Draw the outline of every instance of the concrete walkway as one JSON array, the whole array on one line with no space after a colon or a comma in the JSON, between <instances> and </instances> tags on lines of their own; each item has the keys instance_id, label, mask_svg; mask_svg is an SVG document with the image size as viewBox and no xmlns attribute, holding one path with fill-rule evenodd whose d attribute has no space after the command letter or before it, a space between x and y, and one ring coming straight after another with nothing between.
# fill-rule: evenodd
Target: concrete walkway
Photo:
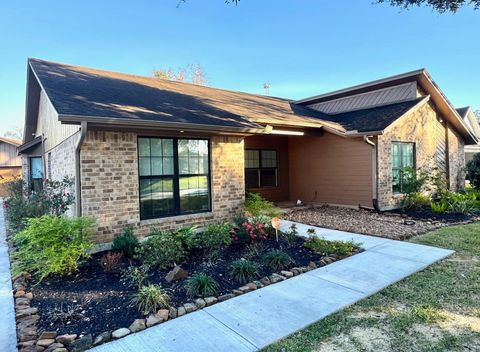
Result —
<instances>
[{"instance_id":1,"label":"concrete walkway","mask_svg":"<svg viewBox=\"0 0 480 352\"><path fill-rule=\"evenodd\" d=\"M8 253L8 246L6 240L6 231L4 215L3 202L0 197L0 351L4 352L17 351L16 345L17 343L14 304L12 292L12 286Z\"/></svg>"},{"instance_id":2,"label":"concrete walkway","mask_svg":"<svg viewBox=\"0 0 480 352\"><path fill-rule=\"evenodd\" d=\"M421 245L320 228L316 228L317 235L330 240L352 240L361 244L365 251L359 254L329 265L206 308L123 338L91 349L96 352L159 351L256 351L378 291L420 270L437 261L451 255L453 251ZM296 224L299 234L305 236L311 226ZM282 230L288 230L292 223L285 220L282 224Z\"/></svg>"}]
</instances>

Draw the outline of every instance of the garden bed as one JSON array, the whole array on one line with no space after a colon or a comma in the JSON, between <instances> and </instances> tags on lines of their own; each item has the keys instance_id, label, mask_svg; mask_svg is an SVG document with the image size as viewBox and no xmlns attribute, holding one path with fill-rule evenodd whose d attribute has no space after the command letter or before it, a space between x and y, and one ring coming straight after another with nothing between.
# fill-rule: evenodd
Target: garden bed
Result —
<instances>
[{"instance_id":1,"label":"garden bed","mask_svg":"<svg viewBox=\"0 0 480 352\"><path fill-rule=\"evenodd\" d=\"M425 233L449 225L474 221L478 219L478 215L472 214L468 215L448 213L435 214L431 210L426 208L414 210L398 210L380 213L371 210L329 206L323 206L309 209L295 210L284 215L285 219L310 225L363 234L376 236L398 240L404 240L416 235Z\"/></svg>"},{"instance_id":2,"label":"garden bed","mask_svg":"<svg viewBox=\"0 0 480 352\"><path fill-rule=\"evenodd\" d=\"M191 251L186 259L181 263L181 267L188 272L188 278L197 273L206 273L218 283L219 287L215 297L209 301L187 296L186 279L169 282L165 278L170 270L153 269L149 270L148 282L158 284L169 293L171 300L170 318L176 317L187 303L192 303L196 310L202 307L204 301L209 305L290 277L333 262L346 256L323 254L312 251L304 246L306 239L301 237L288 241L281 235L278 244L273 236L249 245L232 244L212 257L207 250L199 250ZM31 306L39 310L38 332L54 332L58 335L73 334L80 336L96 336L122 328L128 328L135 319L146 318L131 301L138 289L122 279L121 271L132 265L138 267L141 263L134 260L123 259L116 274L107 273L100 264L104 251L93 255L82 264L76 274L65 277L47 277L37 285L30 286L33 296ZM258 275L249 283L240 283L229 276L229 266L238 259L246 259L258 263ZM265 252L279 248L293 260L286 270L276 272L261 263ZM362 250L357 248L353 254Z\"/></svg>"}]
</instances>

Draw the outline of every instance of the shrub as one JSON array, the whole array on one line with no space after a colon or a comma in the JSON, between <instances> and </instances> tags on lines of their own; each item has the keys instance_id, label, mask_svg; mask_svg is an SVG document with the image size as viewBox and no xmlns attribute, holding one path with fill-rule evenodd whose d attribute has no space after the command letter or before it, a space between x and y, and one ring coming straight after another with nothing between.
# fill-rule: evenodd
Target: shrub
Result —
<instances>
[{"instance_id":1,"label":"shrub","mask_svg":"<svg viewBox=\"0 0 480 352\"><path fill-rule=\"evenodd\" d=\"M289 246L293 245L297 239L298 237L298 232L296 224L292 224L290 227L290 231L282 232L281 234Z\"/></svg>"},{"instance_id":2,"label":"shrub","mask_svg":"<svg viewBox=\"0 0 480 352\"><path fill-rule=\"evenodd\" d=\"M186 254L180 237L170 232L160 232L153 230L152 235L148 237L148 239L139 246L136 252L136 258L143 261L143 263L151 267L157 267L163 269L173 266L181 261L185 258Z\"/></svg>"},{"instance_id":3,"label":"shrub","mask_svg":"<svg viewBox=\"0 0 480 352\"><path fill-rule=\"evenodd\" d=\"M8 187L8 191L10 195L6 200L4 204L6 211L6 215L10 229L15 233L25 227L27 218L39 217L43 215L63 215L74 202L74 196L70 193L73 186L73 179L66 177L61 181L54 181L44 180L42 190L34 192L30 191L22 179L17 179L9 183Z\"/></svg>"},{"instance_id":4,"label":"shrub","mask_svg":"<svg viewBox=\"0 0 480 352\"><path fill-rule=\"evenodd\" d=\"M334 254L340 256L351 255L359 246L352 241L331 241L316 237L309 237L305 242L304 246L312 251L326 255Z\"/></svg>"},{"instance_id":5,"label":"shrub","mask_svg":"<svg viewBox=\"0 0 480 352\"><path fill-rule=\"evenodd\" d=\"M253 280L254 278L259 276L258 265L254 262L247 260L237 260L232 262L229 268L229 274L232 279L238 282L243 283L247 283Z\"/></svg>"},{"instance_id":6,"label":"shrub","mask_svg":"<svg viewBox=\"0 0 480 352\"><path fill-rule=\"evenodd\" d=\"M209 224L203 232L198 232L191 234L185 238L185 242L188 249L205 249L218 250L227 247L231 244L231 237L230 232L234 226L230 223L226 222L219 222L221 223Z\"/></svg>"},{"instance_id":7,"label":"shrub","mask_svg":"<svg viewBox=\"0 0 480 352\"><path fill-rule=\"evenodd\" d=\"M139 242L137 238L133 235L133 226L127 226L123 228L123 234L114 238L112 246L112 250L115 252L122 252L125 257L129 258L133 258L135 253L136 248L139 246Z\"/></svg>"},{"instance_id":8,"label":"shrub","mask_svg":"<svg viewBox=\"0 0 480 352\"><path fill-rule=\"evenodd\" d=\"M41 217L29 219L26 228L14 236L14 240L17 246L16 254L18 257L18 265L17 269L21 271L27 271L37 276L39 281L51 274L67 275L77 270L80 260L88 255L86 252L92 245L91 239L92 235L91 229L94 224L94 220L89 218L82 217L78 218L69 218L61 216L45 215Z\"/></svg>"},{"instance_id":9,"label":"shrub","mask_svg":"<svg viewBox=\"0 0 480 352\"><path fill-rule=\"evenodd\" d=\"M246 211L252 216L258 216L263 215L267 216L271 218L280 216L281 213L279 208L275 207L272 203L262 198L259 194L255 193L247 193L244 206Z\"/></svg>"},{"instance_id":10,"label":"shrub","mask_svg":"<svg viewBox=\"0 0 480 352\"><path fill-rule=\"evenodd\" d=\"M278 271L286 268L294 263L291 257L286 253L280 250L273 249L264 254L263 260L266 266L270 268L275 271Z\"/></svg>"},{"instance_id":11,"label":"shrub","mask_svg":"<svg viewBox=\"0 0 480 352\"><path fill-rule=\"evenodd\" d=\"M114 252L110 252L105 254L100 258L99 262L104 271L108 273L118 273L123 260L123 253L119 252L115 253Z\"/></svg>"},{"instance_id":12,"label":"shrub","mask_svg":"<svg viewBox=\"0 0 480 352\"><path fill-rule=\"evenodd\" d=\"M418 192L410 194L403 199L403 206L410 209L413 208L421 208L429 205L431 201L431 197L420 192Z\"/></svg>"},{"instance_id":13,"label":"shrub","mask_svg":"<svg viewBox=\"0 0 480 352\"><path fill-rule=\"evenodd\" d=\"M157 312L160 309L165 308L169 308L170 304L170 297L168 293L158 285L152 284L146 286L142 286L138 292L133 296L132 303L136 305L139 311L146 315Z\"/></svg>"},{"instance_id":14,"label":"shrub","mask_svg":"<svg viewBox=\"0 0 480 352\"><path fill-rule=\"evenodd\" d=\"M197 226L195 225L190 225L192 226L188 226L182 227L171 233L182 245L184 248L188 248L188 239L194 237L197 233Z\"/></svg>"},{"instance_id":15,"label":"shrub","mask_svg":"<svg viewBox=\"0 0 480 352\"><path fill-rule=\"evenodd\" d=\"M139 288L141 288L147 280L148 276L149 267L147 265L143 265L138 267L133 266L129 266L126 270L123 271L122 276L122 281L125 282L130 285Z\"/></svg>"},{"instance_id":16,"label":"shrub","mask_svg":"<svg viewBox=\"0 0 480 352\"><path fill-rule=\"evenodd\" d=\"M268 234L265 230L265 225L260 223L258 224L253 224L249 222L245 222L238 227L235 227L231 232L231 238L234 243L246 244L256 241L254 240L259 240L268 238Z\"/></svg>"},{"instance_id":17,"label":"shrub","mask_svg":"<svg viewBox=\"0 0 480 352\"><path fill-rule=\"evenodd\" d=\"M196 297L194 296L202 297L213 296L217 294L219 287L218 283L210 276L204 273L198 273L194 275L187 279L186 283L187 291L187 295L191 297Z\"/></svg>"},{"instance_id":18,"label":"shrub","mask_svg":"<svg viewBox=\"0 0 480 352\"><path fill-rule=\"evenodd\" d=\"M466 168L467 177L472 185L475 187L480 188L480 153L476 153L471 160L467 163Z\"/></svg>"}]
</instances>

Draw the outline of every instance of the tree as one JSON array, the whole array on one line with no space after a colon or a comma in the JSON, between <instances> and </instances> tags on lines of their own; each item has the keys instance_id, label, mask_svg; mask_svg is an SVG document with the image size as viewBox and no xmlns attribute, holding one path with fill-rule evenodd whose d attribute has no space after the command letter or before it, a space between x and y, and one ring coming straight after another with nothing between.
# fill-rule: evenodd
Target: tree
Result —
<instances>
[{"instance_id":1,"label":"tree","mask_svg":"<svg viewBox=\"0 0 480 352\"><path fill-rule=\"evenodd\" d=\"M3 136L7 138L12 138L20 140L24 139L23 138L23 128L19 127L14 127L14 128L10 130L5 132Z\"/></svg>"},{"instance_id":2,"label":"tree","mask_svg":"<svg viewBox=\"0 0 480 352\"><path fill-rule=\"evenodd\" d=\"M166 69L157 69L153 71L153 77L160 79L166 79L174 81L183 82L189 82L195 84L204 86L208 86L208 81L204 71L200 64L190 64L183 67L181 67L175 70L171 68Z\"/></svg>"},{"instance_id":3,"label":"tree","mask_svg":"<svg viewBox=\"0 0 480 352\"><path fill-rule=\"evenodd\" d=\"M376 0L380 3L388 3L393 6L402 7L407 9L415 6L427 6L432 8L436 11L440 13L450 12L454 13L462 7L470 5L476 10L480 8L480 0Z\"/></svg>"}]
</instances>

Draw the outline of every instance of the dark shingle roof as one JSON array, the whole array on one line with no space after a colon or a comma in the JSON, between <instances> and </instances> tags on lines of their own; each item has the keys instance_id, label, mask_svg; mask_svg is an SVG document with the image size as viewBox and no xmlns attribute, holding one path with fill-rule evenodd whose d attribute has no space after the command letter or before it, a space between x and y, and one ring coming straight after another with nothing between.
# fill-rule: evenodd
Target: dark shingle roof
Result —
<instances>
[{"instance_id":1,"label":"dark shingle roof","mask_svg":"<svg viewBox=\"0 0 480 352\"><path fill-rule=\"evenodd\" d=\"M424 97L413 100L407 101L369 108L336 114L328 116L330 119L340 124L345 130L350 131L366 132L383 130L420 102Z\"/></svg>"},{"instance_id":2,"label":"dark shingle roof","mask_svg":"<svg viewBox=\"0 0 480 352\"><path fill-rule=\"evenodd\" d=\"M456 110L461 117L464 118L465 118L468 111L470 107L468 105L467 107L457 108L456 109Z\"/></svg>"},{"instance_id":3,"label":"dark shingle roof","mask_svg":"<svg viewBox=\"0 0 480 352\"><path fill-rule=\"evenodd\" d=\"M33 59L29 59L30 64L59 115L68 115L102 117L196 124L240 128L260 128L260 124L280 124L292 126L301 126L320 127L325 124L341 130L341 126L329 121L322 121L323 113L293 104L290 100L224 90L161 79L118 73Z\"/></svg>"}]
</instances>

